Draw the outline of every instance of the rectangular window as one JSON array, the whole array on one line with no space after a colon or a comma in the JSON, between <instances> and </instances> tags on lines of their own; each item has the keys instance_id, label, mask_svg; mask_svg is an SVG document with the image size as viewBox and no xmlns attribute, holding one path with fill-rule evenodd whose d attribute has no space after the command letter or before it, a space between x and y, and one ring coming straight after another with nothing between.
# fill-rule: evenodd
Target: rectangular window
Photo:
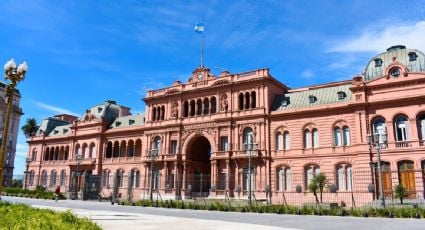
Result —
<instances>
[{"instance_id":1,"label":"rectangular window","mask_svg":"<svg viewBox=\"0 0 425 230\"><path fill-rule=\"evenodd\" d=\"M160 175L159 170L155 170L151 173L153 173L152 176L152 181L153 185L152 186L154 190L155 190L159 189L160 177Z\"/></svg>"},{"instance_id":2,"label":"rectangular window","mask_svg":"<svg viewBox=\"0 0 425 230\"><path fill-rule=\"evenodd\" d=\"M285 143L284 141L284 146L285 150L289 150L290 148L290 137L289 133L285 133L284 135L284 139Z\"/></svg>"},{"instance_id":3,"label":"rectangular window","mask_svg":"<svg viewBox=\"0 0 425 230\"><path fill-rule=\"evenodd\" d=\"M311 134L308 130L307 132L306 130L304 139L305 141L305 148L311 148Z\"/></svg>"},{"instance_id":4,"label":"rectangular window","mask_svg":"<svg viewBox=\"0 0 425 230\"><path fill-rule=\"evenodd\" d=\"M170 154L176 154L177 152L177 140L171 140L170 150Z\"/></svg>"},{"instance_id":5,"label":"rectangular window","mask_svg":"<svg viewBox=\"0 0 425 230\"><path fill-rule=\"evenodd\" d=\"M244 168L246 169L243 169L243 190L248 191L249 189L249 183L251 186L251 191L253 191L255 187L254 184L254 170L255 169L251 168L250 175L248 168Z\"/></svg>"},{"instance_id":6,"label":"rectangular window","mask_svg":"<svg viewBox=\"0 0 425 230\"><path fill-rule=\"evenodd\" d=\"M344 146L350 146L351 142L350 144L350 133L348 128L344 128L343 130Z\"/></svg>"},{"instance_id":7,"label":"rectangular window","mask_svg":"<svg viewBox=\"0 0 425 230\"><path fill-rule=\"evenodd\" d=\"M228 151L228 137L226 136L221 136L220 139L220 151Z\"/></svg>"},{"instance_id":8,"label":"rectangular window","mask_svg":"<svg viewBox=\"0 0 425 230\"><path fill-rule=\"evenodd\" d=\"M313 147L315 148L319 147L319 134L317 130L314 130L313 133Z\"/></svg>"},{"instance_id":9,"label":"rectangular window","mask_svg":"<svg viewBox=\"0 0 425 230\"><path fill-rule=\"evenodd\" d=\"M167 180L167 189L173 189L174 187L174 174L169 174Z\"/></svg>"}]
</instances>

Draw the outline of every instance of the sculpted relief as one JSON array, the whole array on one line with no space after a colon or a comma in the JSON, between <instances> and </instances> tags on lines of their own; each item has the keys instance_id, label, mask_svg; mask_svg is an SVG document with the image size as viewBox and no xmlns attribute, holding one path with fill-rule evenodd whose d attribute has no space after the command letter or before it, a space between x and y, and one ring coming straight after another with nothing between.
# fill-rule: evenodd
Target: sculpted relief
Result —
<instances>
[{"instance_id":1,"label":"sculpted relief","mask_svg":"<svg viewBox=\"0 0 425 230\"><path fill-rule=\"evenodd\" d=\"M228 110L228 98L226 93L221 93L220 98L220 104L221 106L220 111L224 111L227 112Z\"/></svg>"}]
</instances>

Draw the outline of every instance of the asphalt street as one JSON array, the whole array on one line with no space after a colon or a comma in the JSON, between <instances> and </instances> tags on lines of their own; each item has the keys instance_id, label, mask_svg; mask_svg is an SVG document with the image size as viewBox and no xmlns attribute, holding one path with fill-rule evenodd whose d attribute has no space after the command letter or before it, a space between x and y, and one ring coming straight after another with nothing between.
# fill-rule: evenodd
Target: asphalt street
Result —
<instances>
[{"instance_id":1,"label":"asphalt street","mask_svg":"<svg viewBox=\"0 0 425 230\"><path fill-rule=\"evenodd\" d=\"M54 201L12 197L2 197L3 200L11 202L25 203L37 207L48 208L56 210L63 211L70 209L78 215L89 217L106 229L118 229L124 225L126 226L126 230L133 229L138 229L142 226L146 229L160 229L164 228L173 229L192 229L196 227L207 229L290 229L324 230L339 229L337 230L380 229L421 230L425 229L425 220L421 219L373 218L342 217L324 216L283 215L271 214L246 213L224 212L199 210L175 209L143 207L112 205L108 202L69 200Z\"/></svg>"}]
</instances>

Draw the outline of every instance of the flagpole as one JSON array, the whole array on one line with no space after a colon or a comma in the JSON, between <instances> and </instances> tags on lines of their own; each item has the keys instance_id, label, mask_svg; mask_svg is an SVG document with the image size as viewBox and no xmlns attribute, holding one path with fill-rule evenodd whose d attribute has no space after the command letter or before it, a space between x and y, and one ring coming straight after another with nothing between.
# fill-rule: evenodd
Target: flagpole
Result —
<instances>
[{"instance_id":1,"label":"flagpole","mask_svg":"<svg viewBox=\"0 0 425 230\"><path fill-rule=\"evenodd\" d=\"M202 32L201 47L201 67L204 67L204 35Z\"/></svg>"}]
</instances>

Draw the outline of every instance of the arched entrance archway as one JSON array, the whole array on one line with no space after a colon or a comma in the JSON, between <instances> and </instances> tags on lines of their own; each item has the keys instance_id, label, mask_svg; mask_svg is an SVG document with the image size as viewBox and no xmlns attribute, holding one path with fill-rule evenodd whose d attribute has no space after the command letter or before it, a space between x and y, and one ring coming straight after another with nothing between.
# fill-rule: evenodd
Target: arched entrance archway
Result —
<instances>
[{"instance_id":1,"label":"arched entrance archway","mask_svg":"<svg viewBox=\"0 0 425 230\"><path fill-rule=\"evenodd\" d=\"M190 168L187 173L188 173L188 189L192 196L208 196L211 182L211 165L210 161L211 153L211 145L209 141L206 137L202 136L195 136L189 144L186 155L186 159L190 164Z\"/></svg>"}]
</instances>

